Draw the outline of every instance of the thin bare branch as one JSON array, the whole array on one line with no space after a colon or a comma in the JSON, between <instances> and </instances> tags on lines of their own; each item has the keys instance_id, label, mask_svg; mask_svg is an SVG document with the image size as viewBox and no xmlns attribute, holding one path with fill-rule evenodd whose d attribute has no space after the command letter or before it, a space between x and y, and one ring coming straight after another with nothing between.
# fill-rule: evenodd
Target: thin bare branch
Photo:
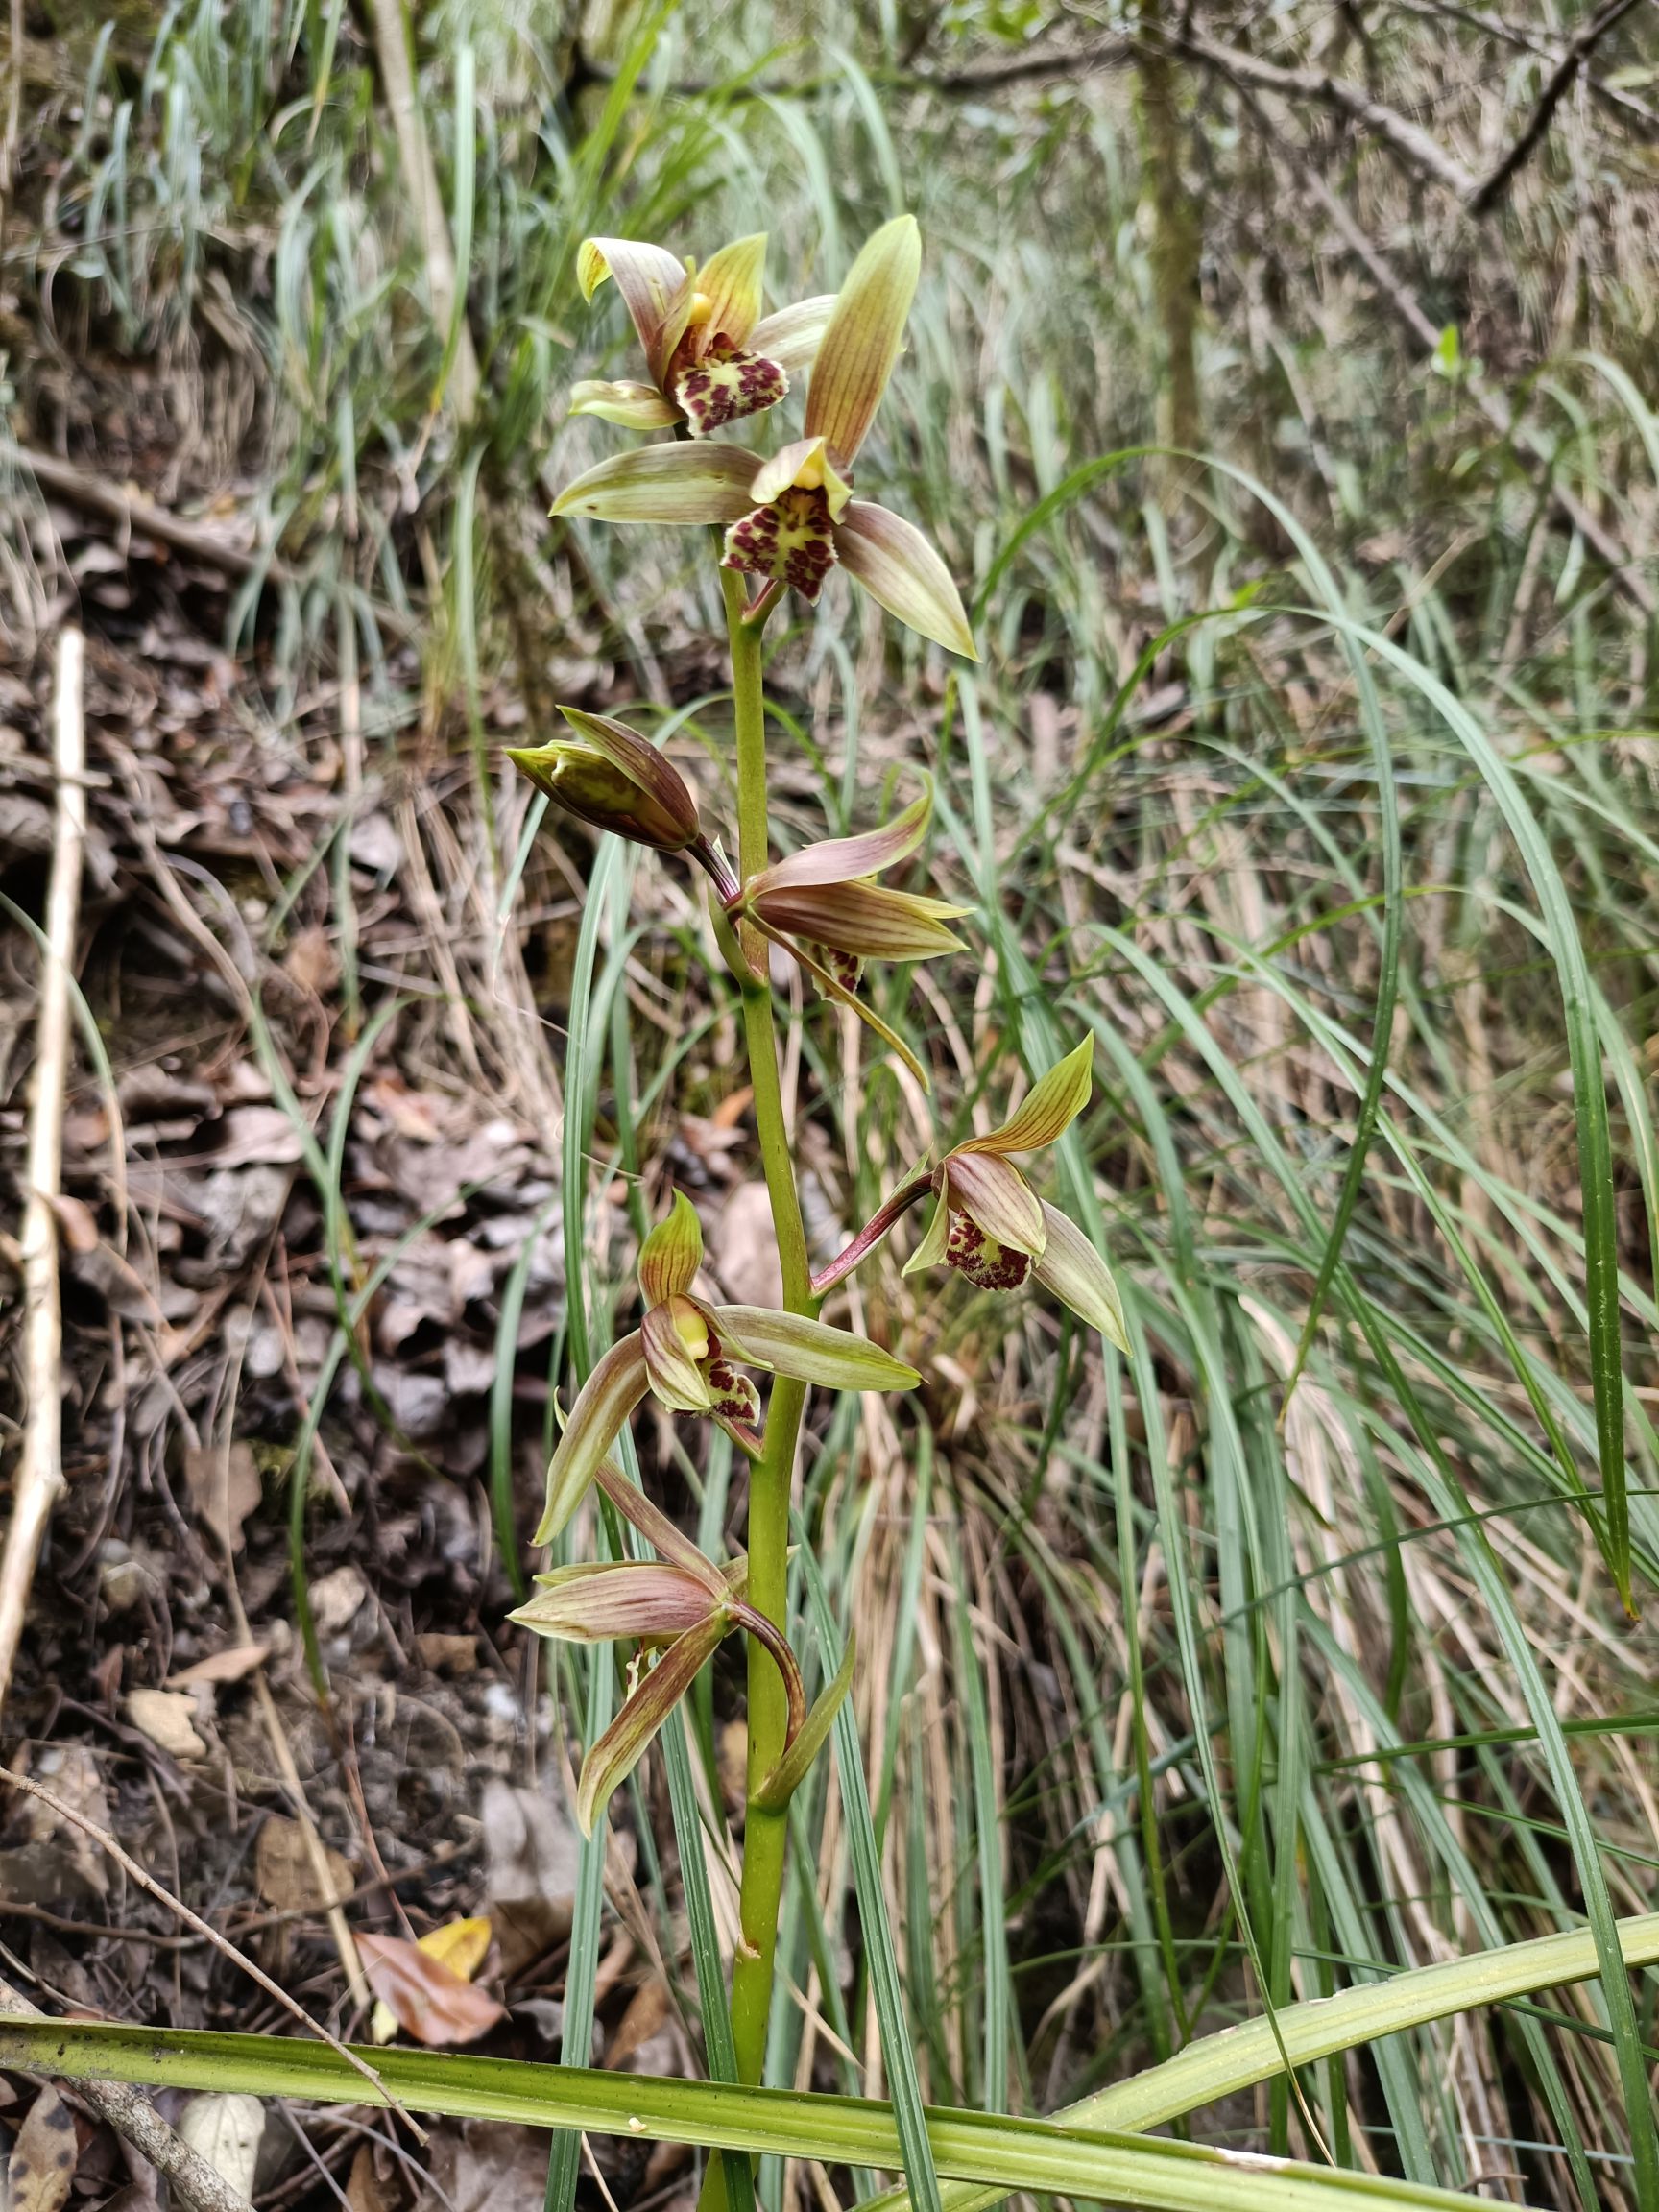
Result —
<instances>
[{"instance_id":1,"label":"thin bare branch","mask_svg":"<svg viewBox=\"0 0 1659 2212\"><path fill-rule=\"evenodd\" d=\"M1374 98L1364 87L1316 69L1285 68L1243 51L1219 44L1195 31L1179 34L1175 39L1181 50L1242 85L1282 98L1312 101L1338 111L1386 144L1408 167L1466 203L1476 188L1476 179L1427 132L1387 105Z\"/></svg>"},{"instance_id":2,"label":"thin bare branch","mask_svg":"<svg viewBox=\"0 0 1659 2212\"><path fill-rule=\"evenodd\" d=\"M1527 126L1500 162L1468 198L1469 212L1478 218L1487 213L1505 193L1511 181L1548 133L1556 109L1599 42L1639 5L1639 0L1609 0L1586 22L1568 44L1542 91Z\"/></svg>"},{"instance_id":3,"label":"thin bare branch","mask_svg":"<svg viewBox=\"0 0 1659 2212\"><path fill-rule=\"evenodd\" d=\"M164 1887L135 1860L111 1833L35 1780L0 1765L0 1780L42 1803L60 1818L89 1836L132 1879L244 1972L309 2033L319 2038L373 2086L377 2099L385 2102L405 2120L421 2142L425 2135L399 2103L391 2096L378 2073L306 2011L303 2007L240 1949Z\"/></svg>"},{"instance_id":4,"label":"thin bare branch","mask_svg":"<svg viewBox=\"0 0 1659 2212\"><path fill-rule=\"evenodd\" d=\"M1437 346L1442 335L1412 292L1311 162L1297 156L1296 164L1305 183L1344 243L1367 270L1382 294L1430 352ZM1550 481L1550 497L1565 522L1579 534L1607 567L1619 588L1647 614L1659 611L1659 598L1637 564L1568 487ZM1471 373L1464 381L1471 399L1502 437L1514 437L1514 416L1506 398ZM1535 476L1543 473L1545 457L1527 450L1517 442L1516 459Z\"/></svg>"},{"instance_id":5,"label":"thin bare branch","mask_svg":"<svg viewBox=\"0 0 1659 2212\"><path fill-rule=\"evenodd\" d=\"M125 528L156 539L238 575L259 573L274 584L295 582L294 572L275 556L233 543L212 530L184 519L138 493L127 491L103 476L43 451L0 437L0 464L29 472L42 489L58 493L84 509L110 518Z\"/></svg>"},{"instance_id":6,"label":"thin bare branch","mask_svg":"<svg viewBox=\"0 0 1659 2212\"><path fill-rule=\"evenodd\" d=\"M47 906L20 1259L24 1304L23 1355L26 1406L14 1500L0 1566L0 1708L8 1694L45 1529L64 1487L61 1453L61 1332L57 1215L70 1029L70 999L87 819L84 698L84 641L80 630L70 627L59 637L53 736L56 814Z\"/></svg>"}]
</instances>

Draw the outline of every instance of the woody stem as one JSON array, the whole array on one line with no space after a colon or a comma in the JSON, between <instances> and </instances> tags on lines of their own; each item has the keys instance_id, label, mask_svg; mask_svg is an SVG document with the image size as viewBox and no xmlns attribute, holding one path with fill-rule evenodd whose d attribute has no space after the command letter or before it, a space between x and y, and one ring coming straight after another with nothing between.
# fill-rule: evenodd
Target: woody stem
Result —
<instances>
[{"instance_id":1,"label":"woody stem","mask_svg":"<svg viewBox=\"0 0 1659 2212\"><path fill-rule=\"evenodd\" d=\"M740 1903L741 1941L733 1970L732 2021L739 2080L758 2083L765 2058L787 1825L787 1814L756 1806L755 1796L781 1757L788 1732L788 1695L775 1657L753 1633L748 1644L748 1791ZM812 1316L816 1307L780 1075L770 983L750 974L743 980L743 1012L757 1137L781 1263L784 1308L792 1313ZM805 1384L781 1376L772 1386L763 1451L750 1474L747 1603L783 1638L786 1631L787 1558L791 1483L805 1393ZM766 864L768 846L767 781L760 623L746 623L743 589L737 574L721 570L731 651L735 727L740 875L746 883ZM704 2212L725 2205L723 2165L714 2160L707 2171ZM764 957L754 963L766 975Z\"/></svg>"}]
</instances>

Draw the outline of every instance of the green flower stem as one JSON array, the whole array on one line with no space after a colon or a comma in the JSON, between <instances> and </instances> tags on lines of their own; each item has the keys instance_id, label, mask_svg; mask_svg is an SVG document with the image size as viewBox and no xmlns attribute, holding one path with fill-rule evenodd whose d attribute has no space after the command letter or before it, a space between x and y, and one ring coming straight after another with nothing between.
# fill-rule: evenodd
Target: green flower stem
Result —
<instances>
[{"instance_id":1,"label":"green flower stem","mask_svg":"<svg viewBox=\"0 0 1659 2212\"><path fill-rule=\"evenodd\" d=\"M748 1647L748 1789L740 1906L742 1941L733 1970L732 2021L739 2080L752 2085L761 2079L770 2018L777 1929L787 1830L787 1811L768 1812L753 1801L783 1753L788 1722L787 1699L778 1667L760 1643L751 1636ZM781 1262L784 1309L810 1317L817 1311L779 1071L772 995L767 979L744 978L743 1009L757 1136ZM762 1455L751 1469L747 1549L749 1562L748 1603L785 1632L790 1489L806 1386L780 1377L772 1386ZM767 864L768 818L760 622L743 622L744 589L736 574L721 571L731 648L735 724L740 876L746 881ZM717 2212L725 2203L724 2175L712 2161L704 2181L704 2212Z\"/></svg>"}]
</instances>

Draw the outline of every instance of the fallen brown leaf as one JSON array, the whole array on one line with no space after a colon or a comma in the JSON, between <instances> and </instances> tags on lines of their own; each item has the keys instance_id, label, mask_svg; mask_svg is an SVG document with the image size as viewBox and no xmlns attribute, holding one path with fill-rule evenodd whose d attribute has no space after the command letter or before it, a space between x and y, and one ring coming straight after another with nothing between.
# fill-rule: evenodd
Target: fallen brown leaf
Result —
<instances>
[{"instance_id":1,"label":"fallen brown leaf","mask_svg":"<svg viewBox=\"0 0 1659 2212\"><path fill-rule=\"evenodd\" d=\"M184 1691L200 1684L225 1684L239 1681L269 1657L270 1646L265 1644L249 1644L230 1647L195 1662L169 1677L165 1687L171 1691Z\"/></svg>"},{"instance_id":2,"label":"fallen brown leaf","mask_svg":"<svg viewBox=\"0 0 1659 2212\"><path fill-rule=\"evenodd\" d=\"M12 2212L59 2212L67 2199L78 2159L77 2136L72 2113L54 2086L44 2085L25 2119L10 2159L7 2177Z\"/></svg>"},{"instance_id":3,"label":"fallen brown leaf","mask_svg":"<svg viewBox=\"0 0 1659 2212\"><path fill-rule=\"evenodd\" d=\"M194 1510L218 1538L222 1547L228 1542L232 1552L240 1552L245 1543L245 1523L260 1503L262 1486L258 1468L251 1446L245 1440L231 1443L226 1455L209 1447L186 1447L183 1463L186 1483Z\"/></svg>"},{"instance_id":4,"label":"fallen brown leaf","mask_svg":"<svg viewBox=\"0 0 1659 2212\"><path fill-rule=\"evenodd\" d=\"M259 1831L254 1853L254 1879L259 1897L276 1911L316 1911L339 1902L349 1894L355 1882L352 1868L341 1854L325 1846L323 1851L334 1893L328 1897L321 1896L314 1864L299 1821L275 1814L266 1818Z\"/></svg>"},{"instance_id":5,"label":"fallen brown leaf","mask_svg":"<svg viewBox=\"0 0 1659 2212\"><path fill-rule=\"evenodd\" d=\"M426 2046L448 2047L476 2041L504 2016L505 2008L488 1992L465 1981L413 1942L373 1935L359 1935L356 1941L370 1985L406 2032Z\"/></svg>"},{"instance_id":6,"label":"fallen brown leaf","mask_svg":"<svg viewBox=\"0 0 1659 2212\"><path fill-rule=\"evenodd\" d=\"M141 1688L129 1693L124 1705L126 1718L167 1753L177 1758L190 1760L205 1758L208 1747L193 1726L196 1706L193 1696L173 1691Z\"/></svg>"}]
</instances>

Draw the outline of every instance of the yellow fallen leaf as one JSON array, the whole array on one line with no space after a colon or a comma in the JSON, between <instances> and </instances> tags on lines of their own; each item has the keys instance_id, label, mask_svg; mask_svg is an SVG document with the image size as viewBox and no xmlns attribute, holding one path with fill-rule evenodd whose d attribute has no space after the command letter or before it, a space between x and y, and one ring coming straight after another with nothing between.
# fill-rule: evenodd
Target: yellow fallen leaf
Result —
<instances>
[{"instance_id":1,"label":"yellow fallen leaf","mask_svg":"<svg viewBox=\"0 0 1659 2212\"><path fill-rule=\"evenodd\" d=\"M471 1981L487 1956L492 1935L492 1926L489 1917L475 1916L457 1920L434 1930L418 1939L419 1948L446 1966L463 1981Z\"/></svg>"},{"instance_id":2,"label":"yellow fallen leaf","mask_svg":"<svg viewBox=\"0 0 1659 2212\"><path fill-rule=\"evenodd\" d=\"M415 1947L448 1970L461 1982L470 1983L487 1955L492 1937L492 1926L488 1917L474 1916L456 1920L432 1931L419 1938ZM371 2037L375 2045L391 2042L400 2023L386 2003L377 2000L371 2018Z\"/></svg>"}]
</instances>

